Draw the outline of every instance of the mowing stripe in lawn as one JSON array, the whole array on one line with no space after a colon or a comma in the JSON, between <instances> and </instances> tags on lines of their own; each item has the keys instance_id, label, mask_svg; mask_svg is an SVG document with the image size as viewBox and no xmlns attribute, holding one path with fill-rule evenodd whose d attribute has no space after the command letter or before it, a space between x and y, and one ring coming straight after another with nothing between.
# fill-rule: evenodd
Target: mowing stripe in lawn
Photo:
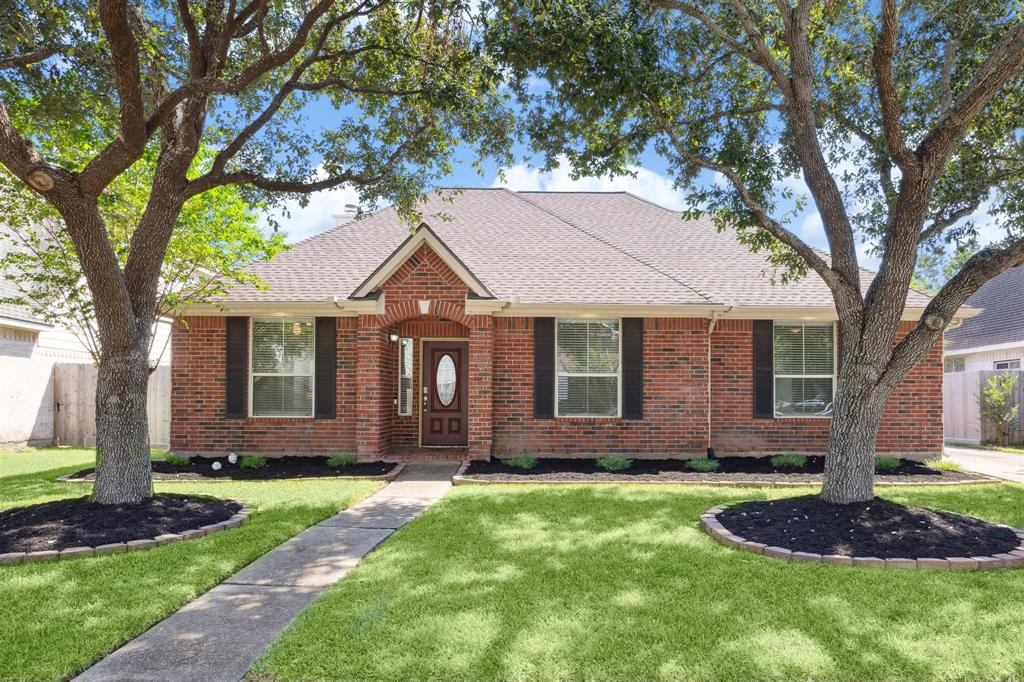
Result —
<instances>
[{"instance_id":1,"label":"mowing stripe in lawn","mask_svg":"<svg viewBox=\"0 0 1024 682\"><path fill-rule=\"evenodd\" d=\"M458 463L445 462L421 462L408 465L397 480L370 498L297 535L130 642L76 678L81 682L128 680L235 682L241 679L262 653L308 603L341 578L378 544L446 493Z\"/></svg>"}]
</instances>

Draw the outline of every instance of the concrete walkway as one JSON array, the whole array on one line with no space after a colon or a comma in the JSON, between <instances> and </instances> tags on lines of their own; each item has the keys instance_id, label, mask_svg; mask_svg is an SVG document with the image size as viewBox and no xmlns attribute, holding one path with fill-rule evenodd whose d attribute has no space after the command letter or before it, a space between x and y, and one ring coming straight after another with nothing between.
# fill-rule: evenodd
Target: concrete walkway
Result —
<instances>
[{"instance_id":1,"label":"concrete walkway","mask_svg":"<svg viewBox=\"0 0 1024 682\"><path fill-rule=\"evenodd\" d=\"M1011 481L1024 482L1024 455L983 449L946 445L945 450L946 458L959 464L967 470L984 474Z\"/></svg>"},{"instance_id":2,"label":"concrete walkway","mask_svg":"<svg viewBox=\"0 0 1024 682\"><path fill-rule=\"evenodd\" d=\"M397 480L367 499L290 539L131 641L76 678L81 681L237 682L305 606L317 598L326 588L346 575L362 558L395 531L442 497L451 486L450 480L458 468L459 462L417 462L408 464Z\"/></svg>"}]
</instances>

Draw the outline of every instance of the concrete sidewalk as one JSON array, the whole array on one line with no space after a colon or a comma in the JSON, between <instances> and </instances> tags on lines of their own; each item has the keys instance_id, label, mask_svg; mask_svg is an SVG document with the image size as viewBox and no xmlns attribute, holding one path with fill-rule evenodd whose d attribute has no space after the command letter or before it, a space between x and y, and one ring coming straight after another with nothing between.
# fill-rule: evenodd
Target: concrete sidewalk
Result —
<instances>
[{"instance_id":1,"label":"concrete sidewalk","mask_svg":"<svg viewBox=\"0 0 1024 682\"><path fill-rule=\"evenodd\" d=\"M367 499L293 537L97 663L75 679L83 681L237 682L304 607L342 577L383 540L447 493L459 462L417 462L408 464L397 480Z\"/></svg>"},{"instance_id":2,"label":"concrete sidewalk","mask_svg":"<svg viewBox=\"0 0 1024 682\"><path fill-rule=\"evenodd\" d=\"M968 470L1011 481L1024 482L1024 455L977 448L946 445L945 450L946 458L960 465Z\"/></svg>"}]
</instances>

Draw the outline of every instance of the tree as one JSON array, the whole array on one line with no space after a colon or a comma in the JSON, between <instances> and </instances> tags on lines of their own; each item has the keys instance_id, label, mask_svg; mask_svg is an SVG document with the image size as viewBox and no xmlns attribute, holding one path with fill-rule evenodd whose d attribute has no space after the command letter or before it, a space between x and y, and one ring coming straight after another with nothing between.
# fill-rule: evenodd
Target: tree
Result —
<instances>
[{"instance_id":1,"label":"tree","mask_svg":"<svg viewBox=\"0 0 1024 682\"><path fill-rule=\"evenodd\" d=\"M154 315L156 319L171 319L190 305L210 301L235 284L262 285L261 280L243 269L246 265L271 258L285 247L282 231L265 235L259 226L257 213L235 186L221 186L192 198L183 205L162 265ZM0 241L7 241L11 246L0 259L0 272L17 286L20 295L0 301L25 306L35 317L72 330L98 364L102 354L91 295L66 226L54 208L10 175L0 176L0 214L6 217L5 229L0 229ZM112 182L110 192L119 200L100 205L109 239L123 269L138 216L143 213L156 160L149 150L145 157ZM152 334L148 354L152 372L166 348L152 348L157 336ZM213 153L205 152L198 159L211 159Z\"/></svg>"},{"instance_id":2,"label":"tree","mask_svg":"<svg viewBox=\"0 0 1024 682\"><path fill-rule=\"evenodd\" d=\"M663 156L676 183L692 192L695 203L752 248L766 253L784 281L812 272L828 286L837 308L841 347L822 498L831 503L848 503L872 499L876 433L888 395L937 341L959 307L986 280L1024 261L1021 117L1024 28L1019 8L989 0L967 4L950 0L847 2L726 0L697 3L684 0L567 0L520 3L492 0L486 41L497 58L507 63L518 94L530 109L524 126L547 169L564 153L576 174L621 174L649 147ZM978 230L970 218L982 205L1006 231L1006 240L973 254L939 290L911 331L900 339L899 326L919 250L933 243L967 239ZM801 177L822 220L831 256L823 256L788 226L795 208L802 209L808 197L793 194L783 181ZM875 241L882 265L869 284L862 281L857 252L858 237Z\"/></svg>"},{"instance_id":3,"label":"tree","mask_svg":"<svg viewBox=\"0 0 1024 682\"><path fill-rule=\"evenodd\" d=\"M987 379L985 385L981 388L980 403L981 416L991 421L996 428L997 445L1006 445L1007 428L1017 417L1019 406L1016 401L1016 389L1018 381L1018 375L1014 372L1002 372Z\"/></svg>"},{"instance_id":4,"label":"tree","mask_svg":"<svg viewBox=\"0 0 1024 682\"><path fill-rule=\"evenodd\" d=\"M248 199L269 203L343 185L355 186L365 207L387 199L412 219L422 188L449 169L448 157L458 140L475 141L479 154L503 150L509 126L494 67L478 50L475 28L465 0L269 0L133 3L121 0L12 1L0 6L0 165L39 196L60 216L90 291L100 349L96 400L97 472L92 500L101 503L134 503L153 495L145 410L148 344L157 305L163 261L186 202L218 188L237 186ZM118 258L105 216L105 207L124 208L114 183L149 153L155 161L142 212L134 216L127 252ZM200 159L204 149L213 150L212 159Z\"/></svg>"}]
</instances>

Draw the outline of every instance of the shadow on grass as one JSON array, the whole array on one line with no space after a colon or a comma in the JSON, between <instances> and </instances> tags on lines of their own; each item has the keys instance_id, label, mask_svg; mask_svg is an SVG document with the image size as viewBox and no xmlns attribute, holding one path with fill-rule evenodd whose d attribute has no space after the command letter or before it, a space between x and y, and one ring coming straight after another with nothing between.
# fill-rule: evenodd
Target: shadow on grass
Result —
<instances>
[{"instance_id":1,"label":"shadow on grass","mask_svg":"<svg viewBox=\"0 0 1024 682\"><path fill-rule=\"evenodd\" d=\"M242 499L257 508L249 522L237 529L144 551L91 558L0 567L0 679L62 679L82 669L301 530L346 507L379 487L374 481L199 483L157 485L157 491ZM51 480L67 468L1 479L0 504L4 508L64 497L77 497L89 490L89 485L57 483Z\"/></svg>"},{"instance_id":2,"label":"shadow on grass","mask_svg":"<svg viewBox=\"0 0 1024 682\"><path fill-rule=\"evenodd\" d=\"M717 502L807 493L682 487L465 487L459 488L387 542L301 616L254 670L255 675L281 679L401 679L405 678L542 679L930 678L986 678L1019 676L1024 669L1024 570L962 573L885 572L834 566L791 564L728 549L709 539L697 526L697 515ZM1018 525L1024 523L1024 487L1007 485L990 488L901 489L894 499L950 509Z\"/></svg>"}]
</instances>

